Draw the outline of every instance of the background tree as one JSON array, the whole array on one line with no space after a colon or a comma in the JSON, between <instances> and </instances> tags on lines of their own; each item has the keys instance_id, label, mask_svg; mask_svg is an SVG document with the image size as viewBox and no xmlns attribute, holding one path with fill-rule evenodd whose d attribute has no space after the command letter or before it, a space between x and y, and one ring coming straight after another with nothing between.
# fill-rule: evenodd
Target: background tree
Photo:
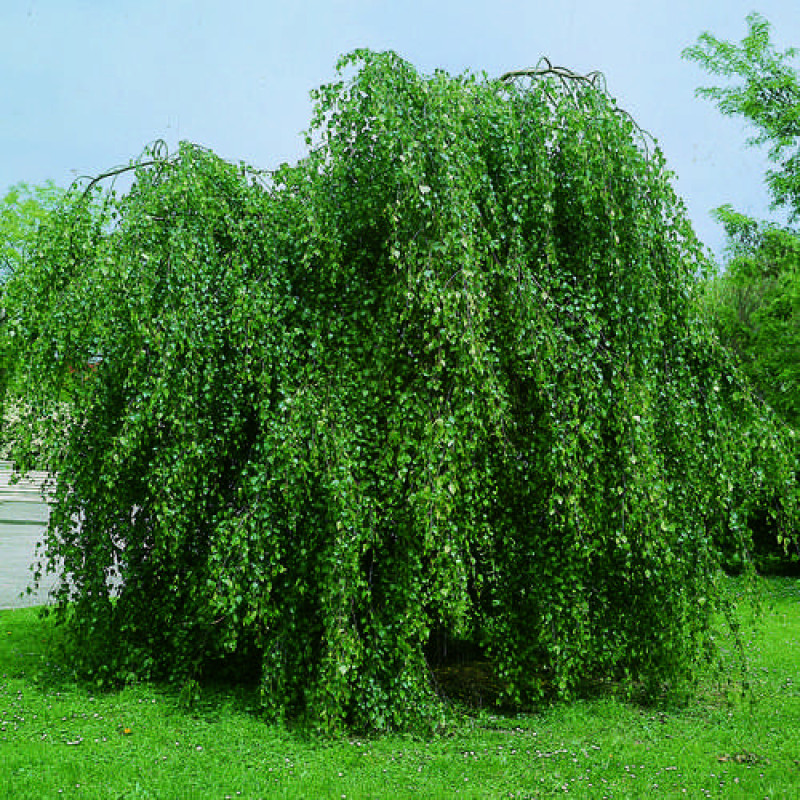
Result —
<instances>
[{"instance_id":1,"label":"background tree","mask_svg":"<svg viewBox=\"0 0 800 800\"><path fill-rule=\"evenodd\" d=\"M711 279L703 305L722 342L736 354L743 369L763 400L797 431L800 424L800 234L792 225L800 219L800 76L793 62L799 51L794 47L778 53L771 42L769 22L757 13L747 16L748 33L738 46L705 33L683 54L712 74L729 80L733 85L700 88L697 95L713 100L724 115L745 119L757 132L747 141L750 146L766 146L769 161L775 165L767 171L766 182L772 197L773 209L786 211L789 225L754 220L726 205L714 212L725 228L728 240L725 270ZM762 555L781 554L768 510L761 508L751 520ZM791 552L791 560L798 563L798 553Z\"/></svg>"},{"instance_id":2,"label":"background tree","mask_svg":"<svg viewBox=\"0 0 800 800\"><path fill-rule=\"evenodd\" d=\"M796 427L800 400L800 385L797 380L800 345L797 322L800 311L798 305L800 236L795 228L754 220L726 205L714 211L728 235L728 261L725 272L714 279L708 304L722 340L737 353L762 397ZM748 33L739 45L721 40L706 32L683 54L712 74L731 80L734 85L699 88L698 95L713 100L723 114L745 119L757 132L747 143L753 146L768 146L768 160L777 166L769 169L765 180L772 196L773 208L786 210L790 223L800 218L800 77L791 60L799 53L795 47L778 53L770 41L770 26L766 19L755 13L747 17Z\"/></svg>"},{"instance_id":3,"label":"background tree","mask_svg":"<svg viewBox=\"0 0 800 800\"><path fill-rule=\"evenodd\" d=\"M0 281L5 281L15 268L28 254L33 244L38 227L59 204L63 199L65 192L51 181L37 186L22 182L12 186L0 201Z\"/></svg>"},{"instance_id":4,"label":"background tree","mask_svg":"<svg viewBox=\"0 0 800 800\"><path fill-rule=\"evenodd\" d=\"M782 429L751 397L695 312L697 274L708 267L662 159L605 91L599 76L583 78L551 68L498 81L473 76L421 75L395 54L359 51L340 62L340 80L317 91L307 158L266 175L184 142L177 154L151 153L136 166L133 187L124 197L72 192L10 284L18 311L10 323L23 352L33 419L67 388L73 413L44 447L57 481L45 556L65 569L56 611L74 638L74 664L102 681L152 675L189 681L228 655L249 655L258 666L265 709L274 714L304 714L325 729L344 723L377 729L432 723L441 709L431 677L430 646L443 635L470 638L491 663L506 702L525 707L548 691L567 697L592 678L626 678L654 694L684 689L710 645L713 620L725 602L718 575L723 550L749 554L748 510L768 493L787 527L794 521L794 462ZM91 378L64 383L67 366L100 358Z\"/></svg>"},{"instance_id":5,"label":"background tree","mask_svg":"<svg viewBox=\"0 0 800 800\"><path fill-rule=\"evenodd\" d=\"M745 373L756 388L760 397L796 430L800 427L800 235L770 223L758 223L727 209L726 213L733 222L730 233L726 271L710 281L704 305L722 341L735 352Z\"/></svg>"},{"instance_id":6,"label":"background tree","mask_svg":"<svg viewBox=\"0 0 800 800\"><path fill-rule=\"evenodd\" d=\"M747 141L752 146L768 145L768 159L777 166L767 171L766 180L775 208L785 208L792 222L800 218L800 77L791 62L800 52L794 46L778 53L770 40L770 25L763 16L753 13L747 16L748 33L739 45L718 39L709 32L702 33L695 45L684 50L684 57L694 61L711 74L736 81L732 86L698 88L697 95L713 100L721 112L727 116L741 117L753 126L757 133Z\"/></svg>"},{"instance_id":7,"label":"background tree","mask_svg":"<svg viewBox=\"0 0 800 800\"><path fill-rule=\"evenodd\" d=\"M5 323L11 298L6 294L5 285L11 273L32 254L39 226L53 213L64 197L65 191L50 181L39 186L20 183L12 186L0 202L0 453L6 454L11 441L15 435L12 429L18 415L16 405L13 400L14 390L14 363L15 343L8 338L8 329Z\"/></svg>"}]
</instances>

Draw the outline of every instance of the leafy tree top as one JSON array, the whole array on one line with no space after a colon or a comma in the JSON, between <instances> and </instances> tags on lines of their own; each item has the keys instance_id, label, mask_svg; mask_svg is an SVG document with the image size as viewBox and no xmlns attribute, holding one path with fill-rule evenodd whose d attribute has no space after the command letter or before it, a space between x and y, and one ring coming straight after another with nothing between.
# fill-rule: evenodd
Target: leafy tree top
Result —
<instances>
[{"instance_id":1,"label":"leafy tree top","mask_svg":"<svg viewBox=\"0 0 800 800\"><path fill-rule=\"evenodd\" d=\"M770 40L770 23L757 12L747 16L748 33L738 45L718 38L708 32L702 33L696 44L683 50L684 57L697 63L709 73L733 81L733 85L704 87L697 90L697 95L713 100L724 115L744 118L756 128L756 134L748 141L754 145L769 145L768 158L778 166L768 172L767 181L775 207L785 207L793 220L800 219L800 78L793 62L800 51L794 46L778 52Z\"/></svg>"}]
</instances>

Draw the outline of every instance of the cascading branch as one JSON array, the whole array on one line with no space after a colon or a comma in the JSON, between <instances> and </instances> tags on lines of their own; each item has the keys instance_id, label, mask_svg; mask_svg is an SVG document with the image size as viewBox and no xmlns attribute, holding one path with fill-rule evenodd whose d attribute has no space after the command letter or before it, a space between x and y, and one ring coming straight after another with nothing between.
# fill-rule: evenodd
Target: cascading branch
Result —
<instances>
[{"instance_id":1,"label":"cascading branch","mask_svg":"<svg viewBox=\"0 0 800 800\"><path fill-rule=\"evenodd\" d=\"M57 611L75 637L77 664L103 680L149 675L189 679L226 654L245 653L259 664L265 709L275 714L306 715L326 729L342 723L379 730L431 723L441 710L426 653L442 632L480 644L509 702L524 707L551 689L570 697L588 680L627 678L655 691L685 686L706 652L714 612L724 604L718 578L722 552L748 550L747 507L765 493L780 499L779 512L789 528L794 518L795 465L780 428L741 384L693 308L697 280L707 264L657 149L647 151L636 126L597 83L550 70L503 82L474 76L422 75L395 54L358 51L339 62L341 81L317 90L307 158L265 176L187 143L173 156L147 154L127 194L76 191L7 290L12 330L38 411L68 396L73 413L51 436L47 466L59 475L45 558L65 564Z\"/></svg>"}]
</instances>

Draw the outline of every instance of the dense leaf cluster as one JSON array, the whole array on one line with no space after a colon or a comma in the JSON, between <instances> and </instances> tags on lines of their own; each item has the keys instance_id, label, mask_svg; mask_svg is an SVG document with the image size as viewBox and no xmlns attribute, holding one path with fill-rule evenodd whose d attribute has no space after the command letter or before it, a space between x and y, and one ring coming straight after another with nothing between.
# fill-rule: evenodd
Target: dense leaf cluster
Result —
<instances>
[{"instance_id":1,"label":"dense leaf cluster","mask_svg":"<svg viewBox=\"0 0 800 800\"><path fill-rule=\"evenodd\" d=\"M432 720L438 706L428 655L430 642L445 635L476 641L493 665L508 702L526 704L550 688L569 696L587 679L629 677L657 690L691 677L722 599L716 578L722 546L747 551L746 505L768 490L793 514L794 470L780 433L724 363L692 305L703 258L658 151L648 156L632 121L597 86L542 77L523 87L471 76L421 75L396 55L359 52L340 63L341 82L319 89L306 159L264 177L187 143L173 158L146 158L128 194L72 198L7 292L13 332L40 422L57 399L68 398L71 412L50 424L49 466L59 476L46 556L65 570L59 609L77 640L80 665L99 676L164 675L191 677L225 654L248 653L259 662L265 708L277 714L306 714L325 728L344 722L382 730Z\"/></svg>"},{"instance_id":2,"label":"dense leaf cluster","mask_svg":"<svg viewBox=\"0 0 800 800\"><path fill-rule=\"evenodd\" d=\"M720 338L735 354L743 371L762 399L796 430L800 429L800 237L791 231L766 223L758 223L725 207L722 211L733 229L729 248L730 254L725 271L710 281L704 305Z\"/></svg>"},{"instance_id":3,"label":"dense leaf cluster","mask_svg":"<svg viewBox=\"0 0 800 800\"><path fill-rule=\"evenodd\" d=\"M800 237L790 231L765 223L757 223L726 208L724 212L731 233L730 258L724 271L709 280L701 303L712 327L725 347L729 348L740 369L751 385L757 398L771 408L793 431L796 451L800 443L796 435L800 427ZM751 507L748 521L753 537L759 571L796 572L800 566L800 548L797 541L789 542L776 527L770 511L774 501L766 494L761 504ZM730 564L735 565L738 560L735 555Z\"/></svg>"}]
</instances>

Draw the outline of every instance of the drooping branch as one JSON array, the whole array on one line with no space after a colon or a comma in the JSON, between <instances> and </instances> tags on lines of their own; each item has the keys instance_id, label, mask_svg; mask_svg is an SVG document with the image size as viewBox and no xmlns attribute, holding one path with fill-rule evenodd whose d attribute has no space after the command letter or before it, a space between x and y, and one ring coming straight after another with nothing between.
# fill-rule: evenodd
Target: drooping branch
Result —
<instances>
[{"instance_id":1,"label":"drooping branch","mask_svg":"<svg viewBox=\"0 0 800 800\"><path fill-rule=\"evenodd\" d=\"M583 82L594 88L599 88L605 91L605 79L602 73L597 71L582 75L566 68L553 65L547 57L542 57L535 67L509 71L500 76L500 82L507 82L527 77L534 78L549 76L559 78L565 87L569 85L569 81Z\"/></svg>"},{"instance_id":2,"label":"drooping branch","mask_svg":"<svg viewBox=\"0 0 800 800\"><path fill-rule=\"evenodd\" d=\"M526 68L505 72L499 79L501 83L517 86L519 88L549 79L555 79L554 83L563 94L571 97L577 107L582 106L577 87L583 87L593 92L597 92L608 97L612 103L614 112L629 121L639 138L639 142L649 161L650 147L655 143L654 137L639 125L629 112L616 106L616 101L609 94L604 74L596 70L583 75L561 66L554 66L547 57L542 57L535 67ZM544 92L553 107L557 105L556 100L545 87Z\"/></svg>"},{"instance_id":3,"label":"drooping branch","mask_svg":"<svg viewBox=\"0 0 800 800\"><path fill-rule=\"evenodd\" d=\"M138 159L126 165L112 168L96 176L79 176L72 185L77 186L81 181L88 180L89 182L83 190L82 198L86 197L91 190L99 183L110 178L116 179L118 176L143 167L165 165L171 160L167 143L159 138L144 150L144 154L151 155L149 159Z\"/></svg>"}]
</instances>

